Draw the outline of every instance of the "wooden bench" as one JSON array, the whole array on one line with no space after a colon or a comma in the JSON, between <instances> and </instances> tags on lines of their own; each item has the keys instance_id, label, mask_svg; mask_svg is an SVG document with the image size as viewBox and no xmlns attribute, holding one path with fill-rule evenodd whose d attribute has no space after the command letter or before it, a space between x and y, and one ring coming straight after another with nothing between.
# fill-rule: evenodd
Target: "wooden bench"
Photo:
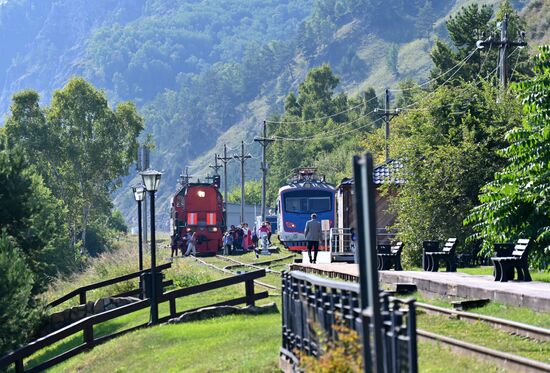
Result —
<instances>
[{"instance_id":1,"label":"wooden bench","mask_svg":"<svg viewBox=\"0 0 550 373\"><path fill-rule=\"evenodd\" d=\"M505 251L506 248L504 244L495 244L495 252L497 256L491 258L494 265L494 269L495 281L505 282L514 279L514 272L517 272L517 280L522 281L532 281L529 271L527 257L528 259L528 252L530 244L530 239L519 239L511 251L511 253Z\"/></svg>"},{"instance_id":2,"label":"wooden bench","mask_svg":"<svg viewBox=\"0 0 550 373\"><path fill-rule=\"evenodd\" d=\"M386 252L379 250L377 254L378 264L378 270L389 270L393 267L397 271L402 271L401 260L401 254L403 246L403 242L398 242L394 245L391 245Z\"/></svg>"},{"instance_id":3,"label":"wooden bench","mask_svg":"<svg viewBox=\"0 0 550 373\"><path fill-rule=\"evenodd\" d=\"M439 263L442 259L445 263L447 272L456 272L457 264L456 254L457 238L449 238L446 242L442 250L443 251L435 251L425 252L427 266L425 270L428 271L437 272L439 269Z\"/></svg>"}]
</instances>

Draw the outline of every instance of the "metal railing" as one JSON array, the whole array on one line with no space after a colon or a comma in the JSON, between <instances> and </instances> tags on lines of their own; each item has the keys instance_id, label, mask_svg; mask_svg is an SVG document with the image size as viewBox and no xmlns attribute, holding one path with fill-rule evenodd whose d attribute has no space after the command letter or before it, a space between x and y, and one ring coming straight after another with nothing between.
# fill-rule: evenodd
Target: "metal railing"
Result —
<instances>
[{"instance_id":1,"label":"metal railing","mask_svg":"<svg viewBox=\"0 0 550 373\"><path fill-rule=\"evenodd\" d=\"M282 274L282 329L283 339L281 353L289 360L297 364L299 359L296 353L300 352L318 357L322 352L319 338L320 334L332 339L337 338L334 325L342 324L362 335L364 330L382 329L382 356L376 356L374 347L370 344L361 346L370 350L369 354L373 360L380 359L386 373L409 372L417 372L417 360L415 300L406 301L392 297L382 291L380 295L380 309L382 325L374 325L373 320L367 312L361 312L359 301L360 289L358 284L330 280L298 271L293 271ZM363 328L364 321L369 324L369 328ZM371 340L371 338L363 336L362 340Z\"/></svg>"},{"instance_id":2,"label":"metal railing","mask_svg":"<svg viewBox=\"0 0 550 373\"><path fill-rule=\"evenodd\" d=\"M332 254L345 254L345 253L349 254L353 253L352 243L351 236L351 228L331 228L330 233L330 246Z\"/></svg>"}]
</instances>

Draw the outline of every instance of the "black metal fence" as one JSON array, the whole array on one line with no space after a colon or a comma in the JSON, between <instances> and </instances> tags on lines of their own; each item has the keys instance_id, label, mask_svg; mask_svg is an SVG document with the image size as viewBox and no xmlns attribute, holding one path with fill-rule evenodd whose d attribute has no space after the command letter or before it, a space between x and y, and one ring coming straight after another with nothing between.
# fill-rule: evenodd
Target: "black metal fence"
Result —
<instances>
[{"instance_id":1,"label":"black metal fence","mask_svg":"<svg viewBox=\"0 0 550 373\"><path fill-rule=\"evenodd\" d=\"M338 337L334 326L342 324L355 331L366 340L371 340L370 336L363 336L363 330L372 330L375 326L371 317L365 312L361 312L359 301L360 291L358 284L330 280L298 271L283 273L282 286L282 355L296 365L298 361L297 351L319 357L323 349L319 336L324 335L332 340ZM367 365L376 367L375 359L381 359L385 372L417 372L417 356L415 306L414 300L404 301L381 292L380 297L382 324L376 327L383 329L382 338L382 355L377 357L372 343L362 347L369 349L373 362ZM369 328L362 328L365 322L369 324Z\"/></svg>"}]
</instances>

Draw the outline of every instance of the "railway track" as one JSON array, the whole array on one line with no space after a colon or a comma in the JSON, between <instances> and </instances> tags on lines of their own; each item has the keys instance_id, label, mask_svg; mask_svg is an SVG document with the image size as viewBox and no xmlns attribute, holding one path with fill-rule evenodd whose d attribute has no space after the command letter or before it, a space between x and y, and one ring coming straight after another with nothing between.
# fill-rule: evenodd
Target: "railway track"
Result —
<instances>
[{"instance_id":1,"label":"railway track","mask_svg":"<svg viewBox=\"0 0 550 373\"><path fill-rule=\"evenodd\" d=\"M486 323L504 330L513 334L533 339L544 342L550 342L550 330L543 328L517 322L489 316L468 312L454 310L418 302L416 304L417 309L422 309L429 313L441 314L469 321L478 321Z\"/></svg>"},{"instance_id":2,"label":"railway track","mask_svg":"<svg viewBox=\"0 0 550 373\"><path fill-rule=\"evenodd\" d=\"M216 259L217 258L228 261L234 263L233 265L228 265L223 268L229 270L235 267L245 266L251 267L257 269L264 269L270 273L280 274L283 272L281 271L274 270L269 267L270 264L280 262L294 257L294 255L289 255L281 258L253 263L247 263L241 262L233 258L221 255L216 255ZM266 265L267 267L261 267Z\"/></svg>"},{"instance_id":3,"label":"railway track","mask_svg":"<svg viewBox=\"0 0 550 373\"><path fill-rule=\"evenodd\" d=\"M193 257L195 260L204 265L217 270L228 274L234 275L237 273L231 270L219 267L211 263L209 263L199 258L195 257ZM254 279L254 283L260 286L273 290L280 290L280 288ZM265 268L261 268L259 269L263 269Z\"/></svg>"},{"instance_id":4,"label":"railway track","mask_svg":"<svg viewBox=\"0 0 550 373\"><path fill-rule=\"evenodd\" d=\"M510 371L521 372L550 372L550 365L545 363L508 353L499 351L452 338L425 331L417 328L417 333L420 338L431 342L440 343L451 348L454 352L470 356L475 356L485 361L491 361Z\"/></svg>"}]
</instances>

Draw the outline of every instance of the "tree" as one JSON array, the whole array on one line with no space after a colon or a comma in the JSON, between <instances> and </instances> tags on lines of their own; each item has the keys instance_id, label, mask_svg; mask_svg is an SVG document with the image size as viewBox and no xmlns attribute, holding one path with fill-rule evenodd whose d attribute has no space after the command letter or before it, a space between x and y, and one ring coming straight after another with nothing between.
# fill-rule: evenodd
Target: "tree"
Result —
<instances>
[{"instance_id":1,"label":"tree","mask_svg":"<svg viewBox=\"0 0 550 373\"><path fill-rule=\"evenodd\" d=\"M0 233L0 355L3 355L26 341L34 330L39 318L39 309L36 305L32 295L33 281L33 275L19 249L4 229Z\"/></svg>"},{"instance_id":2,"label":"tree","mask_svg":"<svg viewBox=\"0 0 550 373\"><path fill-rule=\"evenodd\" d=\"M86 234L90 218L94 216L110 217L112 205L108 196L120 183L120 177L127 174L128 167L135 157L137 146L137 137L143 128L143 120L137 113L135 106L130 102L121 103L113 111L109 106L105 95L81 78L72 78L63 89L54 92L51 108L40 109L38 95L30 90L15 94L11 108L12 113L6 124L6 130L11 146L19 146L33 163L68 209L70 227L74 243L79 235L82 242L82 252L86 247Z\"/></svg>"},{"instance_id":3,"label":"tree","mask_svg":"<svg viewBox=\"0 0 550 373\"><path fill-rule=\"evenodd\" d=\"M441 87L422 101L418 110L406 112L392 121L391 153L403 163L403 178L407 181L400 186L397 196L390 201L391 209L397 213L396 226L399 230L399 236L409 248L404 254L404 261L409 265L419 265L422 240L456 237L462 242L472 233L471 226L463 226L462 221L477 202L477 196L482 185L492 179L494 172L502 167L503 161L497 150L503 146L505 132L519 122L519 107L512 97L504 96L501 104L495 103L499 90L486 83L479 87L474 83L463 83L459 88Z\"/></svg>"},{"instance_id":4,"label":"tree","mask_svg":"<svg viewBox=\"0 0 550 373\"><path fill-rule=\"evenodd\" d=\"M75 256L70 249L66 224L66 211L61 201L56 198L44 184L41 177L28 167L22 154L16 149L11 150L4 147L5 140L0 143L0 184L2 188L0 192L0 226L11 238L22 253L28 267L34 274L35 278L33 292L37 293L45 287L49 278L60 272L66 272L76 266Z\"/></svg>"},{"instance_id":5,"label":"tree","mask_svg":"<svg viewBox=\"0 0 550 373\"><path fill-rule=\"evenodd\" d=\"M549 116L550 110L550 45L540 47L540 54L535 58L534 71L536 75L530 80L517 84L514 88L523 104L524 115L521 127L515 128L506 134L506 138L510 145L502 149L501 154L506 160L506 166L494 174L494 180L485 185L479 197L481 204L473 209L465 222L469 224L475 222L473 239L483 239L483 252L487 255L492 252L492 245L497 242L514 241L518 238L530 238L535 240L534 250L529 257L533 262L546 269L550 268L548 257L550 253L550 124Z\"/></svg>"},{"instance_id":6,"label":"tree","mask_svg":"<svg viewBox=\"0 0 550 373\"><path fill-rule=\"evenodd\" d=\"M261 204L261 191L262 185L260 181L252 180L254 181L249 181L245 182L245 202L248 204ZM228 202L233 203L241 203L241 191L240 187L234 189L228 193Z\"/></svg>"},{"instance_id":7,"label":"tree","mask_svg":"<svg viewBox=\"0 0 550 373\"><path fill-rule=\"evenodd\" d=\"M442 40L438 40L430 55L435 66L430 74L432 78L437 78L435 84L440 84L450 79L449 83L457 85L460 80L469 81L488 76L495 71L495 61L497 61L498 51L496 47L479 50L475 52L467 62L455 74L455 70L445 75L439 76L458 64L477 48L476 43L491 36L500 40L500 34L497 29L497 22L501 21L507 12L510 16L508 31L509 37L515 39L518 35L518 31L527 29L525 23L519 16L508 0L504 0L501 4L494 20L492 20L493 12L492 6L473 4L462 8L455 16L451 16L447 24L447 29L449 33L450 44ZM518 80L521 74L527 74L529 70L526 63L528 55L526 50L508 51L516 54L513 63L509 63L509 77L512 69L519 71L513 77Z\"/></svg>"}]
</instances>

